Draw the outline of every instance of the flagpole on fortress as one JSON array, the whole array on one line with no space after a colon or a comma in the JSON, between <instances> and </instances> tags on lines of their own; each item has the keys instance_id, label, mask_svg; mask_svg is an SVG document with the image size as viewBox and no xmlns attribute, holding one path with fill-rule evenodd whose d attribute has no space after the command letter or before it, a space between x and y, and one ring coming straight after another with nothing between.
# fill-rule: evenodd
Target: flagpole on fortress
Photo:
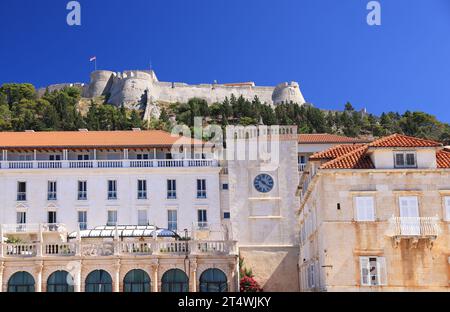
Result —
<instances>
[{"instance_id":1,"label":"flagpole on fortress","mask_svg":"<svg viewBox=\"0 0 450 312\"><path fill-rule=\"evenodd\" d=\"M96 56L94 56L90 58L90 62L93 62L94 60L94 68L96 72L97 70L97 60Z\"/></svg>"}]
</instances>

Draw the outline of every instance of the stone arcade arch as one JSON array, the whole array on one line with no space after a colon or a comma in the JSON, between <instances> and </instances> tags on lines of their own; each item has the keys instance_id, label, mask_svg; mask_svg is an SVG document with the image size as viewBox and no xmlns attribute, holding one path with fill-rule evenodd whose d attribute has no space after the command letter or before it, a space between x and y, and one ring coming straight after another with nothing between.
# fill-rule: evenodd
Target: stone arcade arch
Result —
<instances>
[{"instance_id":1,"label":"stone arcade arch","mask_svg":"<svg viewBox=\"0 0 450 312\"><path fill-rule=\"evenodd\" d=\"M179 269L170 269L163 274L161 281L161 292L189 292L189 279L185 272Z\"/></svg>"},{"instance_id":2,"label":"stone arcade arch","mask_svg":"<svg viewBox=\"0 0 450 312\"><path fill-rule=\"evenodd\" d=\"M123 283L123 292L150 292L151 290L151 280L149 276L144 270L138 269L134 269L132 270L131 270L125 275Z\"/></svg>"},{"instance_id":3,"label":"stone arcade arch","mask_svg":"<svg viewBox=\"0 0 450 312\"><path fill-rule=\"evenodd\" d=\"M35 280L31 274L27 272L23 271L22 271L14 273L9 279L8 282L8 287L7 291L10 292L35 292Z\"/></svg>"},{"instance_id":4,"label":"stone arcade arch","mask_svg":"<svg viewBox=\"0 0 450 312\"><path fill-rule=\"evenodd\" d=\"M91 272L90 272L86 278L85 285L85 292L112 292L112 280L111 276L107 271L103 270L95 270Z\"/></svg>"},{"instance_id":5,"label":"stone arcade arch","mask_svg":"<svg viewBox=\"0 0 450 312\"><path fill-rule=\"evenodd\" d=\"M228 283L226 275L222 270L216 268L212 268L204 271L201 275L199 280L200 282L199 288L200 292L228 292Z\"/></svg>"},{"instance_id":6,"label":"stone arcade arch","mask_svg":"<svg viewBox=\"0 0 450 312\"><path fill-rule=\"evenodd\" d=\"M62 293L67 292L74 292L74 286L73 279L68 272L63 270L53 272L48 278L47 281L47 292L58 292Z\"/></svg>"}]
</instances>

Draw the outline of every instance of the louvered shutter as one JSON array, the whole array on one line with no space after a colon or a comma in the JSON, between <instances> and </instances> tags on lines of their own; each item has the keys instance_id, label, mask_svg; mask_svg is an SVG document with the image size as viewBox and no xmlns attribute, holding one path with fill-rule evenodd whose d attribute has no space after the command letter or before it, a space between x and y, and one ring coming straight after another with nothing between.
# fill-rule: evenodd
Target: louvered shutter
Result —
<instances>
[{"instance_id":1,"label":"louvered shutter","mask_svg":"<svg viewBox=\"0 0 450 312\"><path fill-rule=\"evenodd\" d=\"M386 261L385 257L378 257L377 260L378 275L379 285L387 285L387 276L386 265Z\"/></svg>"},{"instance_id":2,"label":"louvered shutter","mask_svg":"<svg viewBox=\"0 0 450 312\"><path fill-rule=\"evenodd\" d=\"M446 221L450 221L450 196L446 196L448 197L445 197L445 219Z\"/></svg>"},{"instance_id":3,"label":"louvered shutter","mask_svg":"<svg viewBox=\"0 0 450 312\"><path fill-rule=\"evenodd\" d=\"M361 281L361 285L366 286L370 285L370 269L369 258L367 257L360 257L360 267Z\"/></svg>"},{"instance_id":4,"label":"louvered shutter","mask_svg":"<svg viewBox=\"0 0 450 312\"><path fill-rule=\"evenodd\" d=\"M374 198L372 197L356 197L355 200L356 205L357 221L373 221L375 220L374 211Z\"/></svg>"}]
</instances>

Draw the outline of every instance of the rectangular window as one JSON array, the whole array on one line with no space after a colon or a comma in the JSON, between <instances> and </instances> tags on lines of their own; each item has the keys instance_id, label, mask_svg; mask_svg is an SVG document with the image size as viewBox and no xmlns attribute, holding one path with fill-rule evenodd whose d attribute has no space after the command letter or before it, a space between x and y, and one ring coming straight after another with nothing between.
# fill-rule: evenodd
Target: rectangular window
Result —
<instances>
[{"instance_id":1,"label":"rectangular window","mask_svg":"<svg viewBox=\"0 0 450 312\"><path fill-rule=\"evenodd\" d=\"M374 202L374 197L365 196L363 197L355 197L356 217L356 221L375 221Z\"/></svg>"},{"instance_id":2,"label":"rectangular window","mask_svg":"<svg viewBox=\"0 0 450 312\"><path fill-rule=\"evenodd\" d=\"M168 210L168 229L172 231L177 231L177 210Z\"/></svg>"},{"instance_id":3,"label":"rectangular window","mask_svg":"<svg viewBox=\"0 0 450 312\"><path fill-rule=\"evenodd\" d=\"M87 228L87 211L78 211L78 222L80 230L86 230Z\"/></svg>"},{"instance_id":4,"label":"rectangular window","mask_svg":"<svg viewBox=\"0 0 450 312\"><path fill-rule=\"evenodd\" d=\"M136 159L141 160L148 160L149 158L149 154L137 154L136 157Z\"/></svg>"},{"instance_id":5,"label":"rectangular window","mask_svg":"<svg viewBox=\"0 0 450 312\"><path fill-rule=\"evenodd\" d=\"M447 197L444 197L445 215L445 217L444 217L446 221L450 221L450 196L445 196Z\"/></svg>"},{"instance_id":6,"label":"rectangular window","mask_svg":"<svg viewBox=\"0 0 450 312\"><path fill-rule=\"evenodd\" d=\"M57 154L52 154L54 155L49 155L49 160L52 161L60 161L61 159L61 155Z\"/></svg>"},{"instance_id":7,"label":"rectangular window","mask_svg":"<svg viewBox=\"0 0 450 312\"><path fill-rule=\"evenodd\" d=\"M386 285L386 263L384 257L372 257L360 257L361 286L375 286Z\"/></svg>"},{"instance_id":8,"label":"rectangular window","mask_svg":"<svg viewBox=\"0 0 450 312\"><path fill-rule=\"evenodd\" d=\"M298 163L301 164L305 164L306 162L306 157L303 155L302 155L298 157Z\"/></svg>"},{"instance_id":9,"label":"rectangular window","mask_svg":"<svg viewBox=\"0 0 450 312\"><path fill-rule=\"evenodd\" d=\"M117 210L109 210L107 216L107 225L110 226L116 226L117 224Z\"/></svg>"},{"instance_id":10,"label":"rectangular window","mask_svg":"<svg viewBox=\"0 0 450 312\"><path fill-rule=\"evenodd\" d=\"M138 180L137 186L138 190L138 194L137 195L138 199L147 199L147 185L146 180Z\"/></svg>"},{"instance_id":11,"label":"rectangular window","mask_svg":"<svg viewBox=\"0 0 450 312\"><path fill-rule=\"evenodd\" d=\"M108 180L108 200L113 200L117 199L117 181L115 180Z\"/></svg>"},{"instance_id":12,"label":"rectangular window","mask_svg":"<svg viewBox=\"0 0 450 312\"><path fill-rule=\"evenodd\" d=\"M27 230L26 229L26 223L27 219L26 212L22 211L18 211L17 213L16 211L16 221L17 225L16 227L19 232Z\"/></svg>"},{"instance_id":13,"label":"rectangular window","mask_svg":"<svg viewBox=\"0 0 450 312\"><path fill-rule=\"evenodd\" d=\"M17 224L26 224L26 212L20 211L19 210L16 214L16 218Z\"/></svg>"},{"instance_id":14,"label":"rectangular window","mask_svg":"<svg viewBox=\"0 0 450 312\"><path fill-rule=\"evenodd\" d=\"M57 190L56 185L57 187L56 181L48 181L48 194L47 199L50 200L56 200L57 198Z\"/></svg>"},{"instance_id":15,"label":"rectangular window","mask_svg":"<svg viewBox=\"0 0 450 312\"><path fill-rule=\"evenodd\" d=\"M395 152L395 168L415 168L417 167L416 154L415 152Z\"/></svg>"},{"instance_id":16,"label":"rectangular window","mask_svg":"<svg viewBox=\"0 0 450 312\"><path fill-rule=\"evenodd\" d=\"M78 181L78 200L87 200L87 181Z\"/></svg>"},{"instance_id":17,"label":"rectangular window","mask_svg":"<svg viewBox=\"0 0 450 312\"><path fill-rule=\"evenodd\" d=\"M78 156L77 154L77 159L80 161L89 160L90 156L89 158L89 154L79 154Z\"/></svg>"},{"instance_id":18,"label":"rectangular window","mask_svg":"<svg viewBox=\"0 0 450 312\"><path fill-rule=\"evenodd\" d=\"M57 218L56 218L57 216L56 211L48 211L47 216L48 214L47 222L50 224L56 224L57 222Z\"/></svg>"},{"instance_id":19,"label":"rectangular window","mask_svg":"<svg viewBox=\"0 0 450 312\"><path fill-rule=\"evenodd\" d=\"M419 218L420 217L419 212L419 202L417 196L404 196L399 198L400 225L399 230L402 235L412 236L416 236L421 234L421 222Z\"/></svg>"},{"instance_id":20,"label":"rectangular window","mask_svg":"<svg viewBox=\"0 0 450 312\"><path fill-rule=\"evenodd\" d=\"M224 212L224 219L230 219L230 212Z\"/></svg>"},{"instance_id":21,"label":"rectangular window","mask_svg":"<svg viewBox=\"0 0 450 312\"><path fill-rule=\"evenodd\" d=\"M229 184L227 183L223 183L222 186L222 190L229 190Z\"/></svg>"},{"instance_id":22,"label":"rectangular window","mask_svg":"<svg viewBox=\"0 0 450 312\"><path fill-rule=\"evenodd\" d=\"M18 182L17 193L17 201L26 201L26 182Z\"/></svg>"},{"instance_id":23,"label":"rectangular window","mask_svg":"<svg viewBox=\"0 0 450 312\"><path fill-rule=\"evenodd\" d=\"M138 225L140 226L144 226L148 225L148 223L147 210L138 210Z\"/></svg>"},{"instance_id":24,"label":"rectangular window","mask_svg":"<svg viewBox=\"0 0 450 312\"><path fill-rule=\"evenodd\" d=\"M199 209L197 210L198 214L198 227L201 228L206 228L208 227L207 216L207 210L205 209Z\"/></svg>"},{"instance_id":25,"label":"rectangular window","mask_svg":"<svg viewBox=\"0 0 450 312\"><path fill-rule=\"evenodd\" d=\"M206 198L206 180L204 179L197 179L197 198Z\"/></svg>"},{"instance_id":26,"label":"rectangular window","mask_svg":"<svg viewBox=\"0 0 450 312\"><path fill-rule=\"evenodd\" d=\"M168 181L167 179L167 198L170 199L176 199L176 180L169 179Z\"/></svg>"}]
</instances>

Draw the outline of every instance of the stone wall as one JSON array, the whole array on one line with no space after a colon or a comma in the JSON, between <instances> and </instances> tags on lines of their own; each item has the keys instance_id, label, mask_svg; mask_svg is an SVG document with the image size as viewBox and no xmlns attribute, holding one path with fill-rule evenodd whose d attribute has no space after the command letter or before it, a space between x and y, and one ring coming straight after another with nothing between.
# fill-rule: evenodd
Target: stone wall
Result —
<instances>
[{"instance_id":1,"label":"stone wall","mask_svg":"<svg viewBox=\"0 0 450 312\"><path fill-rule=\"evenodd\" d=\"M263 289L264 292L269 292L273 291L278 292L295 292L299 291L298 271L297 267L298 255L298 246L293 247L240 247L240 256L244 258L244 266L252 271L255 276L255 278Z\"/></svg>"},{"instance_id":2,"label":"stone wall","mask_svg":"<svg viewBox=\"0 0 450 312\"><path fill-rule=\"evenodd\" d=\"M108 95L108 103L119 106L123 104L128 107L135 108L144 102L161 102L174 103L178 102L183 103L194 97L200 98L205 100L210 104L217 102L222 102L226 97L230 98L233 93L237 97L242 96L250 101L257 95L262 102L272 106L284 102L292 102L302 105L305 101L299 87L298 83L294 82L288 83L282 83L275 87L269 87L255 86L254 83L236 84L207 84L189 85L185 83L171 82L159 82L154 71L126 71L122 73L116 73L109 71L96 71L91 74L91 80L89 85L84 88L84 96L89 98L104 95Z\"/></svg>"},{"instance_id":3,"label":"stone wall","mask_svg":"<svg viewBox=\"0 0 450 312\"><path fill-rule=\"evenodd\" d=\"M302 275L303 285L306 285L306 266L317 262L317 281L314 289L303 288L302 290L351 291L430 291L435 290L448 291L450 276L450 226L448 221L444 221L444 196L450 196L450 172L446 170L416 170L407 172L403 170L362 170L350 172L323 172L314 179L311 185L312 190L300 215L301 222L312 216L313 229L301 246L299 264ZM389 233L389 221L392 216L399 216L399 196L417 196L419 200L419 213L421 217L437 217L441 231L434 241L423 237L416 242L411 239L402 238L397 245ZM386 286L361 286L359 256L380 256L386 259L387 282ZM373 196L375 204L375 222L356 222L354 200L354 196Z\"/></svg>"}]
</instances>

